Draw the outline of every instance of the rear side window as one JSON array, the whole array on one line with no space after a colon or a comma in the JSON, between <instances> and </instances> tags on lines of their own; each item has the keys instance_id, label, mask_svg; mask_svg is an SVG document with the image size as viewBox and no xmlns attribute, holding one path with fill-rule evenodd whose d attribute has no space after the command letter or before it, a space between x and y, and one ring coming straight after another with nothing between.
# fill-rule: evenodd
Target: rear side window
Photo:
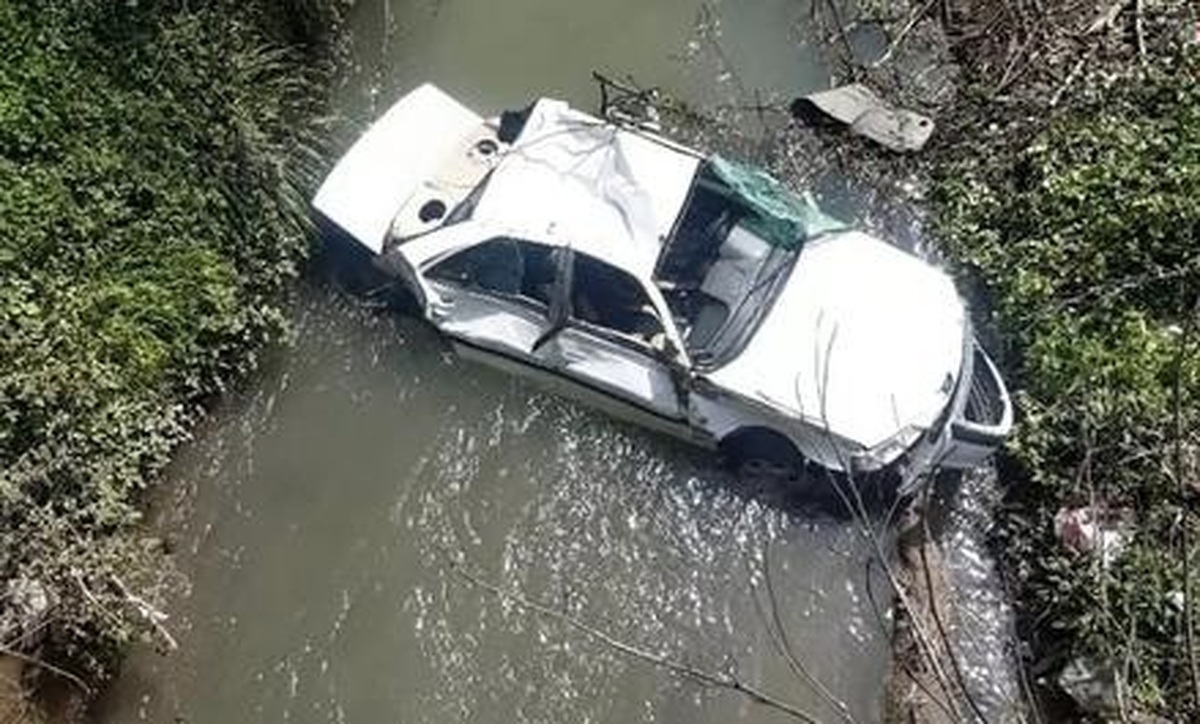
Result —
<instances>
[{"instance_id":1,"label":"rear side window","mask_svg":"<svg viewBox=\"0 0 1200 724\"><path fill-rule=\"evenodd\" d=\"M455 254L435 264L426 275L430 279L500 296L520 298L548 307L556 275L556 264L554 250L546 246L508 237L498 237Z\"/></svg>"}]
</instances>

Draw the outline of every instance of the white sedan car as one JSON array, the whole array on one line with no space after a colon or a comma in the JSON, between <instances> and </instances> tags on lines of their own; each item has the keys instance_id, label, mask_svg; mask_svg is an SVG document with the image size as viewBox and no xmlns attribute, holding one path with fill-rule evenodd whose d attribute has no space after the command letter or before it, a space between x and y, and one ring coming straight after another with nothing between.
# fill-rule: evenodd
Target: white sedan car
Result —
<instances>
[{"instance_id":1,"label":"white sedan car","mask_svg":"<svg viewBox=\"0 0 1200 724\"><path fill-rule=\"evenodd\" d=\"M550 385L627 419L722 451L746 470L795 473L807 462L850 473L895 469L906 487L935 467L966 468L977 464L999 444L1012 426L1009 396L995 368L976 341L963 304L947 274L900 249L823 215L808 197L793 194L762 172L716 157L707 157L638 128L604 121L545 98L522 110L486 120L430 84L403 96L342 158L316 194L314 208L369 250L378 266L407 284L429 322L451 339L459 353Z\"/></svg>"}]
</instances>

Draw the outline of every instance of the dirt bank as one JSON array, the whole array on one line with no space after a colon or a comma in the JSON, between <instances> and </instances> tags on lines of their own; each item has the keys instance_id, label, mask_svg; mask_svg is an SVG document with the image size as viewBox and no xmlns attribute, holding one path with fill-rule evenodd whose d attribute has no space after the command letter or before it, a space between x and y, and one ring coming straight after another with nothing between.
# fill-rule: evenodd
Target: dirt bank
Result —
<instances>
[{"instance_id":1,"label":"dirt bank","mask_svg":"<svg viewBox=\"0 0 1200 724\"><path fill-rule=\"evenodd\" d=\"M24 662L17 658L5 655L0 655L0 722L5 722L11 724L34 724L31 706L27 698L24 683Z\"/></svg>"}]
</instances>

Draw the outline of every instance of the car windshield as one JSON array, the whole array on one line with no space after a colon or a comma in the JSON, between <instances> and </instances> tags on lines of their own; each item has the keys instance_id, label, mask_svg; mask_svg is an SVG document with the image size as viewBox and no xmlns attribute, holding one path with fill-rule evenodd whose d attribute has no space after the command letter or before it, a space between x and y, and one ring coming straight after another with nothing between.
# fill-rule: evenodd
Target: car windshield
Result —
<instances>
[{"instance_id":1,"label":"car windshield","mask_svg":"<svg viewBox=\"0 0 1200 724\"><path fill-rule=\"evenodd\" d=\"M734 357L746 344L786 282L804 241L847 226L821 213L809 198L794 195L767 174L714 157L700 167L685 207L658 260L654 279L662 290L695 364L701 368L717 368Z\"/></svg>"}]
</instances>

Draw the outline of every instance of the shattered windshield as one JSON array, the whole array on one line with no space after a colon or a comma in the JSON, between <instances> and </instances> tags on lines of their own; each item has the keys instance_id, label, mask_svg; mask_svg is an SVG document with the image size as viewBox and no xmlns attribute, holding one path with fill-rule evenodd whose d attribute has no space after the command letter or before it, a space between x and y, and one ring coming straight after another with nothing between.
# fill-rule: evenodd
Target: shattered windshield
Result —
<instances>
[{"instance_id":1,"label":"shattered windshield","mask_svg":"<svg viewBox=\"0 0 1200 724\"><path fill-rule=\"evenodd\" d=\"M809 196L797 196L765 172L714 156L699 169L684 210L659 259L654 278L666 298L693 360L701 368L716 368L733 358L746 344L787 279L805 241L827 233L848 229L847 225L822 213Z\"/></svg>"},{"instance_id":2,"label":"shattered windshield","mask_svg":"<svg viewBox=\"0 0 1200 724\"><path fill-rule=\"evenodd\" d=\"M819 209L810 194L797 195L773 177L760 169L726 159L718 155L711 158L704 169L724 186L723 192L732 200L742 204L746 212L742 222L770 245L794 251L806 240L828 232L849 229L848 225L827 215Z\"/></svg>"}]
</instances>

